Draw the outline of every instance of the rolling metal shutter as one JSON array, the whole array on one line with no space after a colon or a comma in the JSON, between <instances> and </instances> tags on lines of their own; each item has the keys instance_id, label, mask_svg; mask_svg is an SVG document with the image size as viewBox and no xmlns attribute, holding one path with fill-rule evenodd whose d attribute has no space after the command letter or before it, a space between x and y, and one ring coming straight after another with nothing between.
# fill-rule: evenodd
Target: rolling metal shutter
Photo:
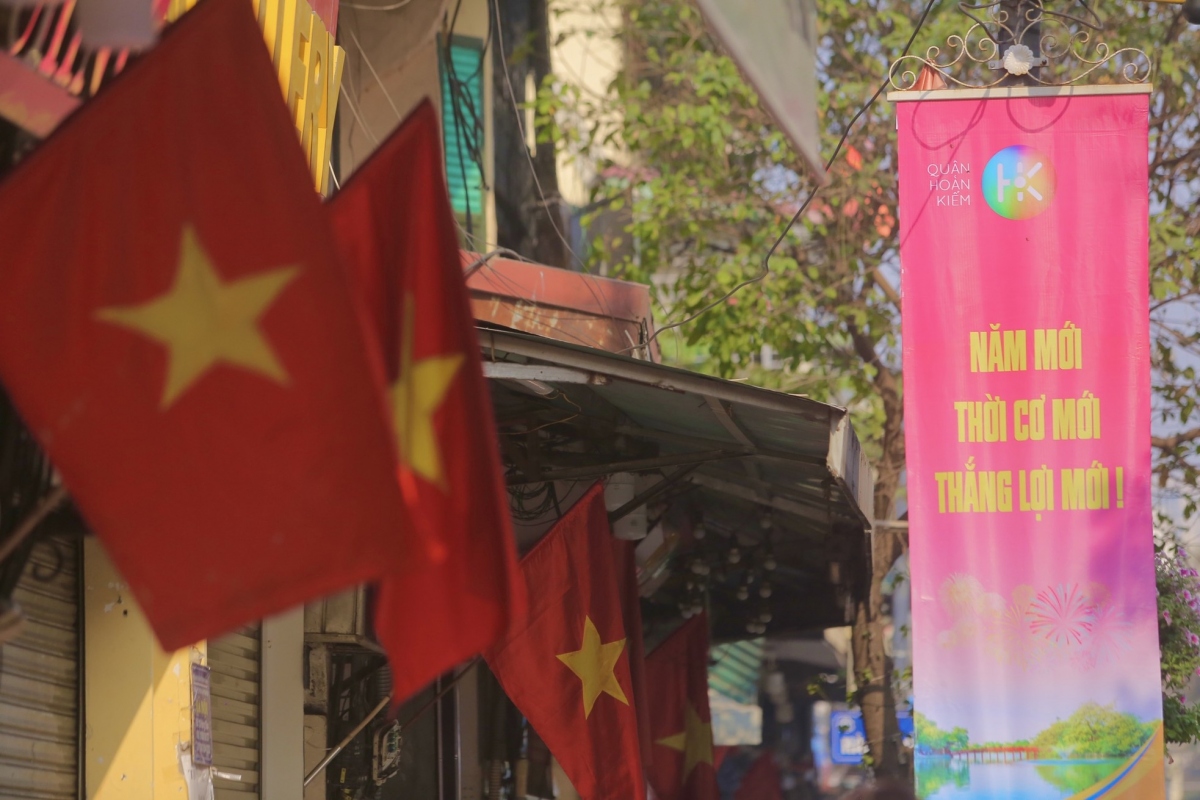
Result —
<instances>
[{"instance_id":1,"label":"rolling metal shutter","mask_svg":"<svg viewBox=\"0 0 1200 800\"><path fill-rule=\"evenodd\" d=\"M0 798L49 800L78 797L79 699L79 540L54 538L37 543L14 592L14 599L27 617L19 637L0 648Z\"/></svg>"},{"instance_id":2,"label":"rolling metal shutter","mask_svg":"<svg viewBox=\"0 0 1200 800\"><path fill-rule=\"evenodd\" d=\"M260 797L259 784L260 758L261 626L256 624L207 643L211 684L214 776L215 800L249 800Z\"/></svg>"}]
</instances>

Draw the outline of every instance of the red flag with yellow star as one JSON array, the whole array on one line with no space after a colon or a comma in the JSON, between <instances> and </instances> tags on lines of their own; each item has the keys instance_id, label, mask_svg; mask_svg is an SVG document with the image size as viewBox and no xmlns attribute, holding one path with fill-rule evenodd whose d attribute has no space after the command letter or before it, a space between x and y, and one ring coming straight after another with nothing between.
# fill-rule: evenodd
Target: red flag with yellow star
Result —
<instances>
[{"instance_id":1,"label":"red flag with yellow star","mask_svg":"<svg viewBox=\"0 0 1200 800\"><path fill-rule=\"evenodd\" d=\"M638 718L638 730L643 768L648 771L652 760L652 741L650 731L649 704L647 696L645 668L646 666L636 556L636 542L617 539L613 537L614 555L621 596L625 629L628 635L627 650L630 667L634 703Z\"/></svg>"},{"instance_id":2,"label":"red flag with yellow star","mask_svg":"<svg viewBox=\"0 0 1200 800\"><path fill-rule=\"evenodd\" d=\"M482 372L479 344L465 284L453 216L443 175L439 124L433 107L426 99L331 200L328 209L343 256L383 355L400 458L399 475L409 507L409 525L441 560L430 568L381 583L375 605L374 629L388 656L393 676L393 698L397 704L449 668L481 652L499 638L513 616L524 611L523 585L519 576L488 388Z\"/></svg>"},{"instance_id":3,"label":"red flag with yellow star","mask_svg":"<svg viewBox=\"0 0 1200 800\"><path fill-rule=\"evenodd\" d=\"M780 769L771 750L767 749L760 754L745 774L734 796L734 800L784 800L783 793L781 788L782 778Z\"/></svg>"},{"instance_id":4,"label":"red flag with yellow star","mask_svg":"<svg viewBox=\"0 0 1200 800\"><path fill-rule=\"evenodd\" d=\"M659 800L719 800L713 754L713 744L708 696L708 615L700 614L687 621L646 658L647 692L650 698L650 722L653 745L653 763L647 770L647 776Z\"/></svg>"},{"instance_id":5,"label":"red flag with yellow star","mask_svg":"<svg viewBox=\"0 0 1200 800\"><path fill-rule=\"evenodd\" d=\"M250 5L246 0L206 0L166 32L160 44L66 122L0 186L0 298L0 379L60 473L79 510L110 553L166 649L173 649L379 575L405 557L404 541L394 535L403 511L380 388L351 296Z\"/></svg>"},{"instance_id":6,"label":"red flag with yellow star","mask_svg":"<svg viewBox=\"0 0 1200 800\"><path fill-rule=\"evenodd\" d=\"M513 627L503 641L484 655L506 693L553 753L580 796L588 800L644 800L646 794L638 736L638 728L614 549L601 485L595 485L522 560L521 567L529 592L529 615Z\"/></svg>"}]
</instances>

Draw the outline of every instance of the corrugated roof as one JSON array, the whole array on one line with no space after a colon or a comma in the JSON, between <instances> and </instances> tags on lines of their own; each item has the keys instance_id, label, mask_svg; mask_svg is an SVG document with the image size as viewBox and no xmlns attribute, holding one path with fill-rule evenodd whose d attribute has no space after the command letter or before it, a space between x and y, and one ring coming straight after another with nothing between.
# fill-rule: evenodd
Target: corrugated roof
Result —
<instances>
[{"instance_id":1,"label":"corrugated roof","mask_svg":"<svg viewBox=\"0 0 1200 800\"><path fill-rule=\"evenodd\" d=\"M520 333L480 330L488 376L518 379L522 364L530 376L548 385L579 385L632 422L616 433L654 438L664 452L680 454L706 452L721 456L707 459L701 472L708 488L764 503L826 525L839 513L869 524L874 481L846 410L817 401L598 350ZM829 483L839 484L840 491L828 492ZM579 410L564 402L563 412ZM744 462L753 462L753 469L744 469Z\"/></svg>"},{"instance_id":2,"label":"corrugated roof","mask_svg":"<svg viewBox=\"0 0 1200 800\"><path fill-rule=\"evenodd\" d=\"M659 473L671 492L686 493L689 510L715 535L704 542L684 543L674 557L679 561L703 550L711 561L717 548L738 542L742 548L771 548L779 567L771 576L773 595L739 600L735 573L713 582L710 596L714 641L746 639L749 626L769 607L772 615L767 634L805 632L846 623L848 593L857 584L850 575L867 562L865 530L869 528L874 480L845 408L633 358L520 333L480 329L481 345L500 427L523 421L501 440L509 447L510 485L592 481L618 472ZM549 428L564 447L526 447L519 432ZM680 587L664 586L661 601L672 605L671 592L682 590L686 576L674 568ZM747 568L730 561L730 574ZM673 611L663 606L664 623Z\"/></svg>"}]
</instances>

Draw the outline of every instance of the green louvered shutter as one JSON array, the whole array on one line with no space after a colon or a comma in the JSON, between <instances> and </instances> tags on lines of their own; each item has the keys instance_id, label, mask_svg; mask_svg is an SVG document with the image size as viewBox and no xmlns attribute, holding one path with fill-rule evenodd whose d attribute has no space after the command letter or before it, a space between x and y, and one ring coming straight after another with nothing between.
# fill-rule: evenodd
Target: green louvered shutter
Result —
<instances>
[{"instance_id":1,"label":"green louvered shutter","mask_svg":"<svg viewBox=\"0 0 1200 800\"><path fill-rule=\"evenodd\" d=\"M481 240L486 239L484 224L484 182L481 168L472 155L472 145L480 155L484 149L483 124L483 74L481 42L457 38L451 43L449 57L453 69L447 68L445 47L441 51L442 117L448 184L453 210L465 230L469 211L472 235ZM458 92L451 92L451 75L461 87Z\"/></svg>"},{"instance_id":2,"label":"green louvered shutter","mask_svg":"<svg viewBox=\"0 0 1200 800\"><path fill-rule=\"evenodd\" d=\"M754 639L714 646L710 651L709 688L739 703L752 705L758 702L759 685L765 648L765 639Z\"/></svg>"}]
</instances>

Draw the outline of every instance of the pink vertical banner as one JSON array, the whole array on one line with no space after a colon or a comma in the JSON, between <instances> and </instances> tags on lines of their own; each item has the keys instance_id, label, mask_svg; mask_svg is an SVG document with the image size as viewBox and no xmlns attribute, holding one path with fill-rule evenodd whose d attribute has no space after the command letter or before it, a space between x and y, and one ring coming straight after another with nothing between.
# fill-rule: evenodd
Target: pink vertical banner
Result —
<instances>
[{"instance_id":1,"label":"pink vertical banner","mask_svg":"<svg viewBox=\"0 0 1200 800\"><path fill-rule=\"evenodd\" d=\"M1095 87L1089 90L993 90L983 97L951 92L893 94L898 101L904 376L913 611L914 682L918 789L924 800L1162 799L1165 795L1160 677L1150 489L1150 374L1148 300L1148 87Z\"/></svg>"}]
</instances>

